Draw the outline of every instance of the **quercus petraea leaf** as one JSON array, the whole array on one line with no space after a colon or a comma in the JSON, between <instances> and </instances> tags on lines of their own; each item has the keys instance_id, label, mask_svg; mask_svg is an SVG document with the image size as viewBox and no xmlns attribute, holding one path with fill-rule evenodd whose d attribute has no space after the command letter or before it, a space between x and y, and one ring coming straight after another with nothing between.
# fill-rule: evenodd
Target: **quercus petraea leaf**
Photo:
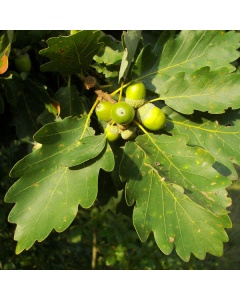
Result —
<instances>
[{"instance_id":1,"label":"quercus petraea leaf","mask_svg":"<svg viewBox=\"0 0 240 300\"><path fill-rule=\"evenodd\" d=\"M227 195L226 188L232 182L217 172L212 166L214 162L213 157L201 148L187 146L187 137L183 135L179 136L159 136L150 134L137 137L136 142L128 142L125 147L120 169L121 178L126 181L125 193L127 202L131 205L136 202L134 209L133 218L134 225L141 240L145 242L152 230L157 244L165 254L170 254L175 244L177 253L183 260L188 261L191 253L203 260L207 252L217 256L222 255L223 243L229 240L224 229L232 226L226 208L232 203Z\"/></svg>"},{"instance_id":2,"label":"quercus petraea leaf","mask_svg":"<svg viewBox=\"0 0 240 300\"><path fill-rule=\"evenodd\" d=\"M87 69L90 65L95 54L97 54L100 49L102 44L98 42L101 35L100 31L87 30L83 30L73 35L67 36L62 36L54 38L47 39L48 48L42 50L38 53L47 56L51 61L41 66L41 70L45 72L45 71L58 72L67 75L78 73L83 69Z\"/></svg>"},{"instance_id":3,"label":"quercus petraea leaf","mask_svg":"<svg viewBox=\"0 0 240 300\"><path fill-rule=\"evenodd\" d=\"M157 93L161 93L161 87L171 76L184 71L186 74L190 74L196 70L205 66L208 66L212 69L216 69L224 67L228 68L230 73L236 68L230 63L238 59L239 53L237 50L239 47L240 34L233 31L228 32L216 30L182 30L176 38L170 38L163 46L159 42L154 48L149 44L145 46L139 55L132 70L133 75L133 79L138 79L142 81L146 84L147 89Z\"/></svg>"},{"instance_id":4,"label":"quercus petraea leaf","mask_svg":"<svg viewBox=\"0 0 240 300\"><path fill-rule=\"evenodd\" d=\"M10 173L10 176L15 177L19 177L26 174L39 171L39 169L48 169L52 166L55 170L55 166L64 167L70 167L75 166L97 156L102 151L105 146L106 141L104 136L94 136L92 128L87 128L86 132L84 132L86 117L85 115L82 119L74 118L67 118L60 122L52 123L43 126L34 136L35 141L44 145L40 149L28 155L18 162L13 168Z\"/></svg>"},{"instance_id":5,"label":"quercus petraea leaf","mask_svg":"<svg viewBox=\"0 0 240 300\"><path fill-rule=\"evenodd\" d=\"M203 115L199 113L196 113L190 117L182 115L166 107L165 112L167 111L169 118L168 124L165 129L176 136L184 134L187 134L189 138L188 145L196 145L202 147L210 153L217 160L215 165L222 174L229 177L232 180L236 180L238 176L237 172L234 166L234 164L240 165L240 110L230 110L222 115L213 115L207 114Z\"/></svg>"},{"instance_id":6,"label":"quercus petraea leaf","mask_svg":"<svg viewBox=\"0 0 240 300\"><path fill-rule=\"evenodd\" d=\"M55 118L56 123L46 125L34 135L35 142L42 144L41 148L28 155L17 163L11 171L11 177L21 177L7 192L5 202L16 203L9 216L9 221L17 224L14 240L18 241L16 252L20 252L31 247L36 240L43 241L53 229L59 232L65 230L75 217L79 205L89 209L97 197L99 205L116 212L122 204L124 195L129 206L135 204L133 211L133 223L142 242L153 232L157 245L165 254L169 254L175 246L177 254L184 260L189 261L192 252L198 259L204 259L207 252L217 256L223 255L223 243L229 240L224 229L232 227L227 208L232 203L225 190L238 175L233 165L240 163L239 139L240 127L239 121L240 95L239 72L234 72L239 53L240 33L233 31L210 31L196 30L177 33L173 31L158 31L153 37L152 32L129 31L123 35L122 43L99 31L80 31L70 36L61 36L47 39L48 48L41 50L39 54L47 56L51 60L41 67L42 71L60 72L64 80L66 75L77 74L81 79L87 74L95 75L113 97L120 92L120 101L122 91L119 87L119 80L142 81L147 87L147 99L157 97L153 102L162 108L167 117L167 123L161 131L154 135L149 133L138 123L144 134L131 141L126 143L121 139L110 148L104 134L96 135L93 129L88 126L90 115L79 118L71 118L67 116L80 116L90 109L85 104L86 96L92 96L89 90L86 95L81 84L74 86L76 77L64 87L59 79L57 90L54 84L52 91L56 92L53 99L61 105L61 117L66 119ZM25 133L36 132L38 124L43 124L45 108L51 106L52 99L47 92L46 85L28 78L23 82L21 78L15 75L0 78L3 89L2 95L12 107L21 108L18 119L13 118L13 123ZM93 115L91 122L97 132L102 129ZM121 131L125 134L130 128ZM124 82L124 88L130 82ZM155 102L161 99L162 103Z\"/></svg>"},{"instance_id":7,"label":"quercus petraea leaf","mask_svg":"<svg viewBox=\"0 0 240 300\"><path fill-rule=\"evenodd\" d=\"M17 226L14 239L18 241L16 252L19 253L25 249L29 249L36 240L41 241L45 239L53 229L60 232L66 229L71 223L75 217L78 209L79 204L86 208L91 206L96 198L98 187L98 175L100 168L110 172L113 169L114 163L113 155L106 143L106 139L104 135L98 136L93 135L93 130L89 128L84 132L86 117L81 119L75 118L67 118L63 121L44 126L35 136L36 141L43 144L41 148L33 152L24 158L15 165L11 172L11 177L21 177L9 190L4 200L9 203L16 203L9 215L9 221L17 224Z\"/></svg>"},{"instance_id":8,"label":"quercus petraea leaf","mask_svg":"<svg viewBox=\"0 0 240 300\"><path fill-rule=\"evenodd\" d=\"M186 75L183 73L179 73L170 78L162 87L160 96L161 100L164 100L167 105L175 110L185 114L192 114L196 110L205 112L207 111L212 114L219 114L224 113L226 109L230 108L235 109L240 108L240 74L230 73L228 69L226 68L219 69L215 71L210 71L209 67L204 67L190 75Z\"/></svg>"},{"instance_id":9,"label":"quercus petraea leaf","mask_svg":"<svg viewBox=\"0 0 240 300\"><path fill-rule=\"evenodd\" d=\"M123 44L118 41L107 35L105 35L100 38L100 42L104 42L104 45L99 51L93 58L97 63L106 65L111 66L115 64L120 65L122 58L124 50L122 45Z\"/></svg>"}]
</instances>

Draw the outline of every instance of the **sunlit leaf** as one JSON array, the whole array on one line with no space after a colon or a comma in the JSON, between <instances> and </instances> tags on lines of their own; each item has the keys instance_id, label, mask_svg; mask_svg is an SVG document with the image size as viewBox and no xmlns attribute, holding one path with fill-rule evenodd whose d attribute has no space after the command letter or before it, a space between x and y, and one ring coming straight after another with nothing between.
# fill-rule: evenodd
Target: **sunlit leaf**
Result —
<instances>
[{"instance_id":1,"label":"sunlit leaf","mask_svg":"<svg viewBox=\"0 0 240 300\"><path fill-rule=\"evenodd\" d=\"M226 109L230 108L235 109L240 108L240 74L230 73L227 68L223 68L216 71L210 71L208 67L205 67L188 76L183 73L179 73L169 79L162 87L160 96L165 102L169 106L177 111L187 114L192 114L196 110L217 114L224 113Z\"/></svg>"},{"instance_id":2,"label":"sunlit leaf","mask_svg":"<svg viewBox=\"0 0 240 300\"><path fill-rule=\"evenodd\" d=\"M63 121L44 126L34 137L37 142L42 143L42 147L25 157L14 166L11 172L11 176L16 177L21 177L9 190L5 198L6 203L16 203L9 215L9 221L17 224L17 226L14 238L18 241L16 252L19 253L25 249L29 249L36 240L41 241L45 239L53 229L60 232L66 229L71 223L75 217L78 209L79 204L86 208L91 206L96 198L98 187L98 175L100 168L110 172L113 168L114 162L111 149L106 146L106 139L104 135L100 136L94 136L91 128L84 131L86 119L68 118Z\"/></svg>"},{"instance_id":3,"label":"sunlit leaf","mask_svg":"<svg viewBox=\"0 0 240 300\"><path fill-rule=\"evenodd\" d=\"M232 182L217 172L212 166L214 162L214 158L201 148L187 146L187 137L183 135L179 136L159 136L150 134L138 137L136 143L130 142L125 146L125 154L122 161L120 171L122 177L126 181L126 198L129 205L135 204L133 216L134 225L141 240L145 242L152 230L158 247L166 254L170 254L175 244L178 255L184 260L189 261L191 253L200 259L204 259L207 252L217 256L223 255L223 242L229 241L224 228L232 227L226 208L232 203L227 195L226 188Z\"/></svg>"},{"instance_id":4,"label":"sunlit leaf","mask_svg":"<svg viewBox=\"0 0 240 300\"><path fill-rule=\"evenodd\" d=\"M187 74L191 74L196 70L205 66L208 66L212 69L227 67L231 72L236 68L230 63L238 59L240 53L236 50L239 48L240 34L233 31L228 32L216 30L182 30L176 38L170 38L164 45L163 50L161 43L156 47L154 47L149 44L145 46L137 59L133 69L133 78L142 80L146 85L149 90L157 93L161 93L161 87L171 76L183 71Z\"/></svg>"}]
</instances>

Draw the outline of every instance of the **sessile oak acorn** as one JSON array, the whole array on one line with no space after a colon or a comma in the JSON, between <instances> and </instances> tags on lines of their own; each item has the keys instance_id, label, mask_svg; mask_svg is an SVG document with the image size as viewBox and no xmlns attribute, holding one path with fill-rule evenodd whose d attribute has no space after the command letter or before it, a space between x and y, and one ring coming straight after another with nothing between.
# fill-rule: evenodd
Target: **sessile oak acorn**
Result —
<instances>
[{"instance_id":1,"label":"sessile oak acorn","mask_svg":"<svg viewBox=\"0 0 240 300\"><path fill-rule=\"evenodd\" d=\"M131 105L135 109L140 107L145 103L146 91L145 85L141 82L133 82L127 87L126 91L126 95L125 102Z\"/></svg>"},{"instance_id":2,"label":"sessile oak acorn","mask_svg":"<svg viewBox=\"0 0 240 300\"><path fill-rule=\"evenodd\" d=\"M114 104L115 103L113 103L106 101L102 101L96 106L95 111L97 116L99 120L103 121L108 122L112 119L111 115L111 111Z\"/></svg>"},{"instance_id":3,"label":"sessile oak acorn","mask_svg":"<svg viewBox=\"0 0 240 300\"><path fill-rule=\"evenodd\" d=\"M106 129L105 127L105 131L107 139L111 142L113 142L119 139L120 137L120 131L118 127L119 126L107 124Z\"/></svg>"},{"instance_id":4,"label":"sessile oak acorn","mask_svg":"<svg viewBox=\"0 0 240 300\"><path fill-rule=\"evenodd\" d=\"M132 106L127 103L123 101L120 101L113 105L111 112L111 117L114 122L121 125L126 125L130 124L133 120L135 115L135 112Z\"/></svg>"},{"instance_id":5,"label":"sessile oak acorn","mask_svg":"<svg viewBox=\"0 0 240 300\"><path fill-rule=\"evenodd\" d=\"M166 122L166 116L162 111L162 110L153 104L151 103L147 103L137 109L136 116L137 120L146 128L152 131L157 131L161 129L162 129Z\"/></svg>"}]
</instances>

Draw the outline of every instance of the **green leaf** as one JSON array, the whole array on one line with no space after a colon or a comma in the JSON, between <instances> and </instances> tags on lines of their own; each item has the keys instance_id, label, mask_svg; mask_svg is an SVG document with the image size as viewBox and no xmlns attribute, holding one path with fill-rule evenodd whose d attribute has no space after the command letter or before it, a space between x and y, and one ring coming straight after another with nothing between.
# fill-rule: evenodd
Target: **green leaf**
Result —
<instances>
[{"instance_id":1,"label":"green leaf","mask_svg":"<svg viewBox=\"0 0 240 300\"><path fill-rule=\"evenodd\" d=\"M0 82L3 86L6 98L8 102L9 103L13 106L16 106L19 101L19 100L24 88L24 84L20 76L15 72L11 72L10 74L7 74L7 77L2 77L0 78Z\"/></svg>"},{"instance_id":2,"label":"green leaf","mask_svg":"<svg viewBox=\"0 0 240 300\"><path fill-rule=\"evenodd\" d=\"M11 177L22 176L8 191L5 197L5 201L9 203L16 203L9 215L9 222L16 223L17 225L14 239L18 241L16 253L19 253L25 249L29 249L36 240L41 241L45 239L50 233L54 229L59 232L65 230L71 223L76 216L79 204L85 208L91 207L96 198L98 187L98 176L100 168L109 172L113 169L114 163L114 159L110 147L106 145L106 140L104 135L94 137L92 129L88 129L83 133L86 117L81 119L73 118L67 118L63 121L44 126L35 136L36 141L43 143L41 148L33 152L24 158L15 165L11 172Z\"/></svg>"},{"instance_id":3,"label":"green leaf","mask_svg":"<svg viewBox=\"0 0 240 300\"><path fill-rule=\"evenodd\" d=\"M99 64L103 64L109 66L113 65L114 64L120 65L122 58L124 52L122 44L118 41L117 40L113 40L110 36L106 35L103 35L100 39L100 41L104 43L104 45L100 50L94 57L94 60Z\"/></svg>"},{"instance_id":4,"label":"green leaf","mask_svg":"<svg viewBox=\"0 0 240 300\"><path fill-rule=\"evenodd\" d=\"M119 72L119 82L122 78L125 80L128 74L130 67L135 55L135 53L137 49L138 44L141 38L141 30L130 30L128 31L123 33L123 37L125 45L125 47Z\"/></svg>"},{"instance_id":5,"label":"green leaf","mask_svg":"<svg viewBox=\"0 0 240 300\"><path fill-rule=\"evenodd\" d=\"M196 70L205 66L208 66L212 69L227 67L231 72L236 68L230 63L239 58L239 53L237 50L239 47L240 34L233 31L226 32L217 30L191 30L189 31L181 31L179 35L175 38L170 38L164 45L163 50L160 42L159 47L152 48L150 44L145 46L137 59L132 72L133 79L138 79L143 81L146 85L147 89L160 94L162 85L173 75L177 74L179 72L185 72L186 74L190 74Z\"/></svg>"},{"instance_id":6,"label":"green leaf","mask_svg":"<svg viewBox=\"0 0 240 300\"><path fill-rule=\"evenodd\" d=\"M104 47L102 47L100 51L94 56L95 63L92 64L92 68L93 66L99 74L103 74L105 78L109 79L108 80L108 83L112 85L112 89L117 89L119 86L118 82L119 70L122 58L124 51L122 43L114 39L110 36L106 35L103 35L100 40L100 41L104 43Z\"/></svg>"},{"instance_id":7,"label":"green leaf","mask_svg":"<svg viewBox=\"0 0 240 300\"><path fill-rule=\"evenodd\" d=\"M137 137L136 142L128 142L125 147L125 154L121 163L120 172L122 178L126 180L126 198L129 206L136 202L134 209L133 218L134 225L141 240L146 241L152 230L157 244L163 253L170 254L175 244L177 254L185 261L189 261L192 252L198 259L204 259L207 252L217 256L223 255L223 242L229 241L224 229L232 226L226 209L231 203L231 199L227 197L226 187L230 185L231 181L217 172L213 167L214 159L208 152L199 147L191 147L186 145L188 141L186 136L173 136L149 134Z\"/></svg>"},{"instance_id":8,"label":"green leaf","mask_svg":"<svg viewBox=\"0 0 240 300\"><path fill-rule=\"evenodd\" d=\"M57 92L54 97L54 101L55 100L60 104L61 110L61 118L64 118L70 116L78 116L86 112L85 111L84 105L86 101L84 97L80 97L79 93L76 87L77 86L68 86L66 87L61 87Z\"/></svg>"},{"instance_id":9,"label":"green leaf","mask_svg":"<svg viewBox=\"0 0 240 300\"><path fill-rule=\"evenodd\" d=\"M221 115L195 114L189 117L179 114L168 108L165 112L169 115L169 120L166 127L166 130L177 136L184 134L188 135L189 138L188 145L197 145L207 150L215 159L217 163L215 165L222 174L229 177L232 180L236 180L238 176L237 172L234 166L234 164L240 165L240 150L239 146L240 142L240 110L228 110L225 114Z\"/></svg>"},{"instance_id":10,"label":"green leaf","mask_svg":"<svg viewBox=\"0 0 240 300\"><path fill-rule=\"evenodd\" d=\"M219 114L224 113L226 109L230 108L235 109L240 108L240 74L230 73L226 67L215 71L210 71L209 67L204 67L190 75L186 75L183 73L179 73L171 77L161 88L161 100L164 100L166 104L175 110L185 114L192 114L194 110L205 111L214 114Z\"/></svg>"},{"instance_id":11,"label":"green leaf","mask_svg":"<svg viewBox=\"0 0 240 300\"><path fill-rule=\"evenodd\" d=\"M44 85L38 82L34 82L28 78L24 81L17 75L14 73L8 77L0 79L3 84L7 100L12 106L12 116L11 125L14 125L16 127L16 131L18 138L24 141L28 142L32 142L32 138L34 133L40 128L41 121L44 121L39 119L43 112L47 113L46 109L46 105L50 105L53 100L49 95ZM52 113L47 115L51 115L52 119L55 117Z\"/></svg>"},{"instance_id":12,"label":"green leaf","mask_svg":"<svg viewBox=\"0 0 240 300\"><path fill-rule=\"evenodd\" d=\"M45 72L46 71L57 72L61 73L65 75L70 75L75 73L79 73L83 70L88 69L93 59L94 55L98 53L98 52L102 46L98 41L101 34L101 31L84 30L70 36L62 36L54 38L47 39L48 48L42 50L38 53L47 56L51 61L41 66L41 71Z\"/></svg>"},{"instance_id":13,"label":"green leaf","mask_svg":"<svg viewBox=\"0 0 240 300\"><path fill-rule=\"evenodd\" d=\"M86 132L84 132L86 117L85 115L82 119L74 118L66 118L62 121L51 123L44 126L34 135L34 140L43 145L40 149L31 153L18 162L13 168L10 173L10 177L19 177L24 175L36 173L36 175L40 172L52 172L51 169L55 170L55 168L68 167L76 166L97 156L103 149L106 143L106 139L104 135L94 136L92 128L87 128Z\"/></svg>"}]
</instances>

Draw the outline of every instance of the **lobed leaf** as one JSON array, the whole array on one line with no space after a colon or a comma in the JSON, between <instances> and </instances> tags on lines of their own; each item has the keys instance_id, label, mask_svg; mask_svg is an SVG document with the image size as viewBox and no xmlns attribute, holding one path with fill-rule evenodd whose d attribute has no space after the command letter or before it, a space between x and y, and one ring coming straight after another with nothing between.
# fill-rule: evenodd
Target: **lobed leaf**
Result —
<instances>
[{"instance_id":1,"label":"lobed leaf","mask_svg":"<svg viewBox=\"0 0 240 300\"><path fill-rule=\"evenodd\" d=\"M63 74L68 75L76 73L80 73L81 70L89 68L95 54L97 54L102 46L102 44L98 42L101 35L100 31L87 30L83 30L73 35L67 36L62 36L54 38L47 39L48 48L41 50L39 54L47 56L51 61L41 66L41 71L59 72Z\"/></svg>"},{"instance_id":2,"label":"lobed leaf","mask_svg":"<svg viewBox=\"0 0 240 300\"><path fill-rule=\"evenodd\" d=\"M240 110L230 110L222 115L204 115L194 114L193 116L189 117L182 115L168 108L169 121L166 130L177 136L183 134L187 134L189 138L188 144L200 146L208 151L216 160L215 166L224 176L228 176L232 180L236 180L238 176L237 172L234 166L234 164L240 165Z\"/></svg>"},{"instance_id":3,"label":"lobed leaf","mask_svg":"<svg viewBox=\"0 0 240 300\"><path fill-rule=\"evenodd\" d=\"M120 168L121 177L126 180L126 198L129 206L136 202L133 215L134 225L141 240L145 242L152 230L157 244L165 254L169 254L175 244L177 253L183 260L188 261L192 252L198 259L204 259L207 252L217 256L222 255L223 247L222 243L229 240L224 229L232 226L226 208L231 204L231 200L227 196L226 187L230 185L231 181L217 172L212 166L214 162L213 157L200 147L193 147L187 146L187 137L183 135L179 136L157 136L151 134L138 137L136 143L128 142L125 147L125 153Z\"/></svg>"},{"instance_id":4,"label":"lobed leaf","mask_svg":"<svg viewBox=\"0 0 240 300\"><path fill-rule=\"evenodd\" d=\"M11 203L16 203L9 215L9 222L16 223L17 225L14 238L18 242L16 250L17 255L25 249L29 249L36 240L40 242L46 238L54 228L58 232L62 232L71 224L77 213L79 204L85 208L90 207L96 199L98 188L98 175L100 168L110 172L113 167L113 160L112 153L109 148L105 148L105 150L97 157L87 162L73 168L63 167L57 166L39 174L29 174L25 175L13 185L7 193L5 201Z\"/></svg>"},{"instance_id":5,"label":"lobed leaf","mask_svg":"<svg viewBox=\"0 0 240 300\"><path fill-rule=\"evenodd\" d=\"M106 139L104 135L98 136L93 135L93 131L90 128L83 133L86 116L81 119L73 118L67 118L63 121L44 126L35 136L36 141L43 144L41 148L33 152L24 158L15 165L10 173L12 177L21 177L8 191L5 197L5 201L9 203L16 203L9 215L9 222L16 223L17 225L14 239L18 241L16 252L19 253L25 249L29 249L36 240L41 241L45 239L53 229L60 232L66 229L71 223L75 217L78 209L79 204L86 208L90 207L96 199L98 188L98 175L101 168L106 171L112 171L114 164L114 159L110 147L106 145Z\"/></svg>"},{"instance_id":6,"label":"lobed leaf","mask_svg":"<svg viewBox=\"0 0 240 300\"><path fill-rule=\"evenodd\" d=\"M104 43L104 45L94 57L94 59L97 63L102 64L109 66L116 64L120 65L122 58L124 50L122 45L123 44L118 41L107 35L103 35L100 39L100 41Z\"/></svg>"},{"instance_id":7,"label":"lobed leaf","mask_svg":"<svg viewBox=\"0 0 240 300\"><path fill-rule=\"evenodd\" d=\"M240 34L233 31L228 32L217 30L184 30L175 38L169 38L163 48L161 43L154 48L152 48L149 44L144 47L137 59L132 72L133 79L138 79L143 81L146 85L147 89L157 93L161 93L161 87L171 76L180 72L184 72L189 75L197 69L208 66L212 69L216 69L224 67L228 68L230 72L236 69L231 63L232 62L239 58L239 53L237 50L239 47Z\"/></svg>"},{"instance_id":8,"label":"lobed leaf","mask_svg":"<svg viewBox=\"0 0 240 300\"><path fill-rule=\"evenodd\" d=\"M44 145L41 148L31 153L15 164L10 173L10 177L19 177L24 175L36 173L36 175L40 172L50 171L52 167L54 171L56 167L70 167L78 165L97 156L104 149L106 142L105 136L101 135L97 136L93 135L93 131L90 127L84 133L86 119L86 115L82 119L74 118L66 118L62 121L45 125L34 135L34 140L39 143Z\"/></svg>"},{"instance_id":9,"label":"lobed leaf","mask_svg":"<svg viewBox=\"0 0 240 300\"><path fill-rule=\"evenodd\" d=\"M196 110L205 112L207 111L212 114L220 114L230 107L234 109L240 108L240 74L230 73L227 68L218 69L217 71L210 71L209 67L204 67L190 75L186 75L183 73L179 73L171 77L161 88L161 99L165 101L166 104L178 112L186 114L192 114Z\"/></svg>"}]
</instances>

